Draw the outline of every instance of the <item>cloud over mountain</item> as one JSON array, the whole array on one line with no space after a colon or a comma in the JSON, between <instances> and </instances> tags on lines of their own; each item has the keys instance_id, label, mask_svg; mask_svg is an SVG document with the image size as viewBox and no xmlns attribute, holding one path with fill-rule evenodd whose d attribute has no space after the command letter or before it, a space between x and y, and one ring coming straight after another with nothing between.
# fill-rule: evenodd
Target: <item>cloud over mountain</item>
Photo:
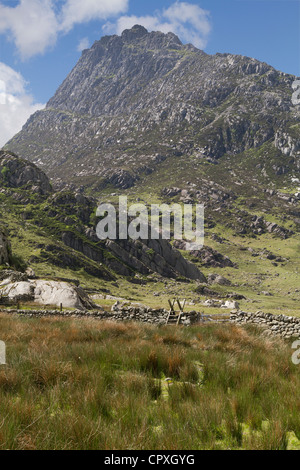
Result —
<instances>
[{"instance_id":1,"label":"cloud over mountain","mask_svg":"<svg viewBox=\"0 0 300 470\"><path fill-rule=\"evenodd\" d=\"M31 114L44 107L44 105L39 103L34 103L34 99L26 90L26 83L22 75L5 64L0 61L0 147L4 145L8 140L21 130L22 127Z\"/></svg>"}]
</instances>

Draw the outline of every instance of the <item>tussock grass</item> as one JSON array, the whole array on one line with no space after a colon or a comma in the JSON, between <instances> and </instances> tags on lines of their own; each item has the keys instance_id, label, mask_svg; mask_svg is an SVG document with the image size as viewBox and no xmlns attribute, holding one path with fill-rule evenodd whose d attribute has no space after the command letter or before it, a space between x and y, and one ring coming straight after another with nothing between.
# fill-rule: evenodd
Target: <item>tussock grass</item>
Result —
<instances>
[{"instance_id":1,"label":"tussock grass","mask_svg":"<svg viewBox=\"0 0 300 470\"><path fill-rule=\"evenodd\" d=\"M30 319L2 314L0 318L0 338L7 344L7 366L0 366L0 449L168 449L284 449L300 445L300 369L291 362L291 349L289 344L277 339L266 338L253 326L243 328L233 325L206 325L189 328L157 327L140 324L118 324L88 319L68 319L56 318ZM170 386L165 378L171 379Z\"/></svg>"}]
</instances>

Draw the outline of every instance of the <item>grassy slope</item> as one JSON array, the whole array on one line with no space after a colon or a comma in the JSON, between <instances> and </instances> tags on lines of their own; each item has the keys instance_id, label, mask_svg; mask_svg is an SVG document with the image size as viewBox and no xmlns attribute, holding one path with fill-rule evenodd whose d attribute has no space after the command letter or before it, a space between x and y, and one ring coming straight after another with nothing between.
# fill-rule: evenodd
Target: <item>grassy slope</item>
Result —
<instances>
[{"instance_id":1,"label":"grassy slope","mask_svg":"<svg viewBox=\"0 0 300 470\"><path fill-rule=\"evenodd\" d=\"M300 286L299 271L300 239L299 230L294 217L288 215L286 206L262 192L266 188L273 188L289 194L296 191L299 184L292 182L292 178L298 175L291 170L286 175L276 176L272 167L282 164L283 156L273 149L273 143L266 143L259 149L251 150L239 155L223 157L216 166L194 156L175 157L160 164L152 175L143 178L131 189L123 191L110 187L101 192L101 200L116 202L118 195L127 195L130 202L136 202L137 198L148 203L162 202L161 190L164 186L186 188L188 181L200 188L202 179L219 183L229 191L233 191L238 198L231 203L231 208L223 213L208 210L205 216L216 224L213 228L206 227L205 243L225 255L238 265L238 269L232 268L223 269L199 267L206 275L213 272L221 274L231 280L232 287L211 287L221 293L236 292L244 295L248 299L241 302L241 308L251 311L263 310L273 313L281 313L299 315ZM55 219L46 221L50 226L38 227L30 220L23 220L24 205L9 201L1 194L0 209L2 217L9 229L13 252L28 262L32 256L40 259L29 262L38 275L79 279L84 287L108 290L112 295L137 301L153 306L168 306L167 300L174 295L201 302L206 298L195 293L196 283L175 283L171 280L159 280L155 282L147 282L145 286L133 285L120 276L116 276L116 281L108 282L87 274L83 268L74 271L67 266L55 266L40 256L41 250L38 245L53 245L65 247L55 235ZM291 238L284 240L269 234L255 237L237 235L230 223L241 210L246 210L249 214L262 216L266 219L295 232ZM264 256L260 254L265 248L276 255L288 259L283 263L279 263L275 266ZM226 239L224 243L215 242L212 237L213 232ZM213 309L205 309L200 305L196 305L197 309L212 313L218 311ZM113 300L100 301L104 306L111 305ZM40 207L41 220L45 220L42 203ZM253 257L248 248L258 252L259 256ZM262 291L271 292L272 296L261 295ZM36 206L33 198L32 210ZM299 211L299 204L293 208Z\"/></svg>"},{"instance_id":2,"label":"grassy slope","mask_svg":"<svg viewBox=\"0 0 300 470\"><path fill-rule=\"evenodd\" d=\"M7 343L7 365L0 368L0 449L203 449L273 449L300 448L299 390L300 382L299 367L292 364L290 346L282 341L264 338L254 327L221 326L213 325L185 329L172 327L158 328L134 324L114 324L91 320L35 319L18 318L1 314L0 319L0 338ZM172 379L173 384L168 387L166 377Z\"/></svg>"},{"instance_id":3,"label":"grassy slope","mask_svg":"<svg viewBox=\"0 0 300 470\"><path fill-rule=\"evenodd\" d=\"M238 265L238 269L232 268L206 268L198 265L205 275L214 272L219 273L232 281L232 287L213 287L213 289L224 293L229 292L237 292L246 296L247 301L241 301L241 307L246 310L255 311L259 309L266 310L272 313L283 313L293 315L300 315L299 307L300 293L294 291L299 289L300 282L299 275L299 260L300 238L297 234L287 240L282 240L271 235L264 235L255 239L251 238L243 238L235 236L231 230L219 224L211 230L207 229L205 243L227 256ZM30 264L39 276L57 276L78 279L84 287L109 290L112 295L142 302L151 306L158 306L163 305L167 308L167 300L175 294L189 300L204 301L206 298L195 293L196 283L175 283L171 280L149 282L144 286L133 285L119 275L116 282L108 282L89 275L82 269L74 271L68 267L64 268L52 265L44 261ZM37 245L56 243L54 238L39 230L14 215L7 213L5 222L9 225L13 252L28 261L32 256L39 256L40 251ZM276 267L264 257L260 256L253 258L251 251L241 251L241 247L251 248L259 252L265 248L276 254L288 258L287 262L281 263ZM211 232L217 233L228 241L221 244L211 238ZM197 309L212 313L218 311L213 309L208 310L197 304ZM272 298L261 295L261 291L267 291L273 294ZM101 304L110 305L114 301L108 301ZM152 294L159 294L158 298Z\"/></svg>"}]
</instances>

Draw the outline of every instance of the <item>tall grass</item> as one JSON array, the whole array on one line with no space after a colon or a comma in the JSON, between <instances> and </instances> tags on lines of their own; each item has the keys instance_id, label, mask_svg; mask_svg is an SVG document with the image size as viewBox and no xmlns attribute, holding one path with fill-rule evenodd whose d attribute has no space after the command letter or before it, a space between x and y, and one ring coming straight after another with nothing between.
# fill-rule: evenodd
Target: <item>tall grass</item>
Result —
<instances>
[{"instance_id":1,"label":"tall grass","mask_svg":"<svg viewBox=\"0 0 300 470\"><path fill-rule=\"evenodd\" d=\"M86 319L33 319L14 317L2 314L0 318L0 338L7 344L7 366L0 366L0 449L168 449L287 449L291 433L300 440L300 368L292 364L290 345L276 339L265 338L253 327L244 328L228 325L211 325L188 328L164 327L160 328L139 324L117 324Z\"/></svg>"}]
</instances>

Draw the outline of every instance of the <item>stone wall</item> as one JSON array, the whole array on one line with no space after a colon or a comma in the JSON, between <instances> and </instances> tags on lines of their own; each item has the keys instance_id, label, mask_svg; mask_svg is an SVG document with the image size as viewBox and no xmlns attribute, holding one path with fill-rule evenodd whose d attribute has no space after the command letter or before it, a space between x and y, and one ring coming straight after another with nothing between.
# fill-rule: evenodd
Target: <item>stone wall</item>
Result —
<instances>
[{"instance_id":1,"label":"stone wall","mask_svg":"<svg viewBox=\"0 0 300 470\"><path fill-rule=\"evenodd\" d=\"M300 318L293 317L281 315L274 315L266 313L261 312L253 313L248 313L240 311L236 313L232 313L230 317L230 321L237 324L255 324L263 327L266 329L266 333L270 335L276 335L287 339L292 338L296 338L300 337Z\"/></svg>"},{"instance_id":2,"label":"stone wall","mask_svg":"<svg viewBox=\"0 0 300 470\"><path fill-rule=\"evenodd\" d=\"M96 318L102 320L107 320L119 322L129 321L136 322L140 322L158 325L162 325L166 323L168 316L168 311L164 309L155 309L139 307L126 307L110 312L102 310L91 310L87 311L75 310L71 311L49 310L44 309L36 310L25 310L9 309L5 310L6 313L15 314L22 316L33 317L46 317L59 316L67 318L71 317L76 318L82 317L89 318ZM182 318L181 324L188 326L197 323L199 316L198 312L190 312L185 314Z\"/></svg>"}]
</instances>

